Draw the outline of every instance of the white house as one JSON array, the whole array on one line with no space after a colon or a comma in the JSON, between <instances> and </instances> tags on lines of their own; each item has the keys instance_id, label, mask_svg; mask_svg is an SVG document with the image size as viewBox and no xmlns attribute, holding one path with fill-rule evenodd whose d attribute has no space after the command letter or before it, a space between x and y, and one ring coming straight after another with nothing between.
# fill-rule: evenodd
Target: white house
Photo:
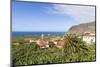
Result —
<instances>
[{"instance_id":1,"label":"white house","mask_svg":"<svg viewBox=\"0 0 100 67\"><path fill-rule=\"evenodd\" d=\"M28 41L30 43L36 42L36 40L32 38L25 38L24 41Z\"/></svg>"},{"instance_id":2,"label":"white house","mask_svg":"<svg viewBox=\"0 0 100 67\"><path fill-rule=\"evenodd\" d=\"M85 41L87 43L95 42L95 33L87 32L85 32L83 36L83 41Z\"/></svg>"}]
</instances>

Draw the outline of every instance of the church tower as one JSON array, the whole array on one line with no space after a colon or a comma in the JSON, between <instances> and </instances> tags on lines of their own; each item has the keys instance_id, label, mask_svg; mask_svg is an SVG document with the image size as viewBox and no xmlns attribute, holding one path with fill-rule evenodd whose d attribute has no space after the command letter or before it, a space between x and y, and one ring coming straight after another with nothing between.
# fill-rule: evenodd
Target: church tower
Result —
<instances>
[{"instance_id":1,"label":"church tower","mask_svg":"<svg viewBox=\"0 0 100 67\"><path fill-rule=\"evenodd\" d=\"M41 34L41 39L44 39L44 34Z\"/></svg>"}]
</instances>

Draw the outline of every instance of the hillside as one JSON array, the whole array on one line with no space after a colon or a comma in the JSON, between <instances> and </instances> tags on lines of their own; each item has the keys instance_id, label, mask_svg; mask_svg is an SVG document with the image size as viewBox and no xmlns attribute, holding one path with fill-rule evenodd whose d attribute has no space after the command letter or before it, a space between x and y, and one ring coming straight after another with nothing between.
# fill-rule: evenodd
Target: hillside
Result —
<instances>
[{"instance_id":1,"label":"hillside","mask_svg":"<svg viewBox=\"0 0 100 67\"><path fill-rule=\"evenodd\" d=\"M95 22L88 22L90 23L85 23L73 26L68 30L68 33L75 34L83 34L85 32L95 32Z\"/></svg>"}]
</instances>

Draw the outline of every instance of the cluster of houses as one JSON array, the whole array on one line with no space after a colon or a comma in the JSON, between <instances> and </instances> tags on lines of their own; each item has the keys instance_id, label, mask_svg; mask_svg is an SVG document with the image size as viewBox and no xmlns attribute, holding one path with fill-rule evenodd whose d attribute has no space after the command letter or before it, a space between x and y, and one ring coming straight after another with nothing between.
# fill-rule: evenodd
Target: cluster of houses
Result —
<instances>
[{"instance_id":1,"label":"cluster of houses","mask_svg":"<svg viewBox=\"0 0 100 67\"><path fill-rule=\"evenodd\" d=\"M85 43L90 43L95 42L95 38L96 38L95 32L85 32L83 36L83 41L87 42Z\"/></svg>"},{"instance_id":2,"label":"cluster of houses","mask_svg":"<svg viewBox=\"0 0 100 67\"><path fill-rule=\"evenodd\" d=\"M65 39L59 36L53 38L47 37L48 38L44 37L44 34L41 34L41 37L38 39L34 39L28 38L23 40L26 42L31 43L37 43L38 44L40 48L49 48L49 43L50 41L54 43L55 45L55 47L59 48L63 48L64 47L64 43L63 39ZM85 32L82 38L83 38L83 42L84 41L87 43L95 42L95 33L87 32Z\"/></svg>"},{"instance_id":3,"label":"cluster of houses","mask_svg":"<svg viewBox=\"0 0 100 67\"><path fill-rule=\"evenodd\" d=\"M28 41L30 43L34 43L34 42L38 44L40 48L49 48L49 42L53 42L55 45L55 47L59 48L63 48L63 38L62 38L59 36L52 38L51 39L48 35L47 39L45 36L44 38L44 34L41 34L41 37L38 39L37 40L33 39L25 39L25 41Z\"/></svg>"}]
</instances>

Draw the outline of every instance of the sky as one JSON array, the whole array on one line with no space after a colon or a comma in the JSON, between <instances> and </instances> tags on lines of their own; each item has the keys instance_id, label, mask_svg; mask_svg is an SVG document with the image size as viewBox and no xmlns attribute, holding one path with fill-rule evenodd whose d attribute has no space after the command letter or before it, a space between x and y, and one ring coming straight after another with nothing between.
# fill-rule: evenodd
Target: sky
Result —
<instances>
[{"instance_id":1,"label":"sky","mask_svg":"<svg viewBox=\"0 0 100 67\"><path fill-rule=\"evenodd\" d=\"M95 21L95 7L93 6L86 6L72 5L56 4L45 3L29 2L17 2L13 1L12 4L12 31L51 31L60 32L64 32L68 31L68 30L71 26L83 23L92 22L90 21Z\"/></svg>"}]
</instances>

